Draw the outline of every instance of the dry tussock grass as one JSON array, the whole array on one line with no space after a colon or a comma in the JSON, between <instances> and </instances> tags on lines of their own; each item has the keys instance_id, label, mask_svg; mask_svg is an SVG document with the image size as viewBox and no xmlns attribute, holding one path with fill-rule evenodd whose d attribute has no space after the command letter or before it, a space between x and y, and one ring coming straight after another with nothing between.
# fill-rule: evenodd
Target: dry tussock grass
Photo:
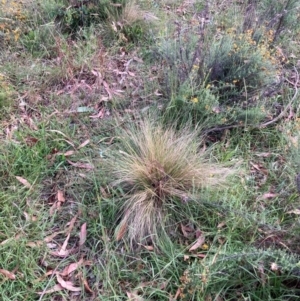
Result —
<instances>
[{"instance_id":1,"label":"dry tussock grass","mask_svg":"<svg viewBox=\"0 0 300 301\"><path fill-rule=\"evenodd\" d=\"M115 179L112 185L122 187L126 194L122 209L122 219L116 231L117 240L127 236L131 244L149 241L155 242L159 234L172 218L171 206L175 204L184 205L188 200L193 199L203 187L220 185L224 183L228 176L233 173L233 169L227 168L219 164L209 162L206 158L208 153L199 152L201 142L196 131L191 132L189 128L177 132L172 128L165 128L147 121L142 121L139 127L134 127L128 130L124 130L121 137L122 149L112 159L111 165Z\"/></svg>"}]
</instances>

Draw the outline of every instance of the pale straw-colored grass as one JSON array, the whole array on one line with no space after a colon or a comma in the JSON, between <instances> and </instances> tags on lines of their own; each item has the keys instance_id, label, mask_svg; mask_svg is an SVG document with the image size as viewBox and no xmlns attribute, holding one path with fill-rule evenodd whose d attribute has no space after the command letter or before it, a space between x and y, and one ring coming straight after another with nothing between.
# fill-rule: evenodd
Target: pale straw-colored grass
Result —
<instances>
[{"instance_id":1,"label":"pale straw-colored grass","mask_svg":"<svg viewBox=\"0 0 300 301\"><path fill-rule=\"evenodd\" d=\"M159 232L165 226L169 216L173 214L169 209L171 204L176 203L184 205L190 199L194 199L201 189L208 186L218 186L225 183L227 176L233 174L233 169L224 167L220 164L208 162L206 153L200 149L201 139L196 131L191 132L189 128L177 132L172 128L166 128L148 121L142 121L139 125L123 131L121 135L121 149L112 160L112 168L115 179L112 185L122 187L126 194L122 212L122 219L116 231L117 239L128 237L130 242L140 243L147 241L155 241Z\"/></svg>"}]
</instances>

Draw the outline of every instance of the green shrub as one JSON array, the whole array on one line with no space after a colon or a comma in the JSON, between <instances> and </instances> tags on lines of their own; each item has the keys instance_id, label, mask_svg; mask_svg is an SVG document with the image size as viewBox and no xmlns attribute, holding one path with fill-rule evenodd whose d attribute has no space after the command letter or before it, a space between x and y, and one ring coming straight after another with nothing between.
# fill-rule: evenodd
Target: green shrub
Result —
<instances>
[{"instance_id":1,"label":"green shrub","mask_svg":"<svg viewBox=\"0 0 300 301\"><path fill-rule=\"evenodd\" d=\"M256 15L256 19L258 20L258 24L263 25L264 23L269 30L273 30L275 39L284 39L284 34L289 34L290 30L291 31L299 30L299 4L298 0L263 0L257 2Z\"/></svg>"},{"instance_id":2,"label":"green shrub","mask_svg":"<svg viewBox=\"0 0 300 301\"><path fill-rule=\"evenodd\" d=\"M197 26L177 24L176 31L171 38L162 38L158 41L156 51L160 55L164 74L162 84L165 95L169 102L166 106L167 115L172 112L171 116L176 116L180 119L185 119L189 115L194 123L201 123L206 122L208 127L244 122L255 124L269 117L272 113L272 104L264 102L265 95L271 92L276 94L282 85L281 76L287 60L280 47L276 47L274 40L276 36L276 31L263 24L245 30L243 26L227 28L215 21L215 25L208 25L200 30ZM191 100L197 99L196 103Z\"/></svg>"},{"instance_id":3,"label":"green shrub","mask_svg":"<svg viewBox=\"0 0 300 301\"><path fill-rule=\"evenodd\" d=\"M208 73L208 80L210 85L214 87L214 92L219 95L221 103L233 103L250 97L253 92L261 94L262 90L269 86L276 83L277 70L278 66L269 46L268 41L261 39L256 41L253 36L254 33L250 30L245 33L238 34L234 29L231 34L225 34L219 40L215 40L212 44L206 57L203 64ZM272 31L270 37L272 40Z\"/></svg>"}]
</instances>

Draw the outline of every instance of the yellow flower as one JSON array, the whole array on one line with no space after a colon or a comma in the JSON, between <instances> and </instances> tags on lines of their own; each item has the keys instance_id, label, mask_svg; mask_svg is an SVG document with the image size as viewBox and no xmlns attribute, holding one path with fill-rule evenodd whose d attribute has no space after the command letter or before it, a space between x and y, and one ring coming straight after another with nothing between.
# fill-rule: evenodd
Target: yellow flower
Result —
<instances>
[{"instance_id":1,"label":"yellow flower","mask_svg":"<svg viewBox=\"0 0 300 301\"><path fill-rule=\"evenodd\" d=\"M209 248L208 244L204 243L201 247L202 250L208 250Z\"/></svg>"},{"instance_id":2,"label":"yellow flower","mask_svg":"<svg viewBox=\"0 0 300 301\"><path fill-rule=\"evenodd\" d=\"M197 97L193 97L191 100L191 102L195 103L199 103L197 102L199 101Z\"/></svg>"}]
</instances>

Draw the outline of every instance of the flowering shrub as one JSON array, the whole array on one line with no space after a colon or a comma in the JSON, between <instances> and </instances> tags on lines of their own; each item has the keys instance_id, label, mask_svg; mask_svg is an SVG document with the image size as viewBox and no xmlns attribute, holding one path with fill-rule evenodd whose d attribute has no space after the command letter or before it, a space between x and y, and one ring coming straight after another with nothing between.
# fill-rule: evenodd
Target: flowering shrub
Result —
<instances>
[{"instance_id":1,"label":"flowering shrub","mask_svg":"<svg viewBox=\"0 0 300 301\"><path fill-rule=\"evenodd\" d=\"M2 36L4 45L0 45L0 47L8 44L17 42L19 39L21 34L24 29L23 22L27 19L26 10L24 10L24 1L20 0L21 1L12 0L14 1L5 0L1 0L0 5L0 36Z\"/></svg>"},{"instance_id":2,"label":"flowering shrub","mask_svg":"<svg viewBox=\"0 0 300 301\"><path fill-rule=\"evenodd\" d=\"M263 25L248 29L232 27L227 28L221 23L216 22L215 26L208 27L197 36L197 32L193 24L185 27L178 26L175 38L163 41L158 45L164 66L169 66L165 69L165 79L163 83L169 99L167 114L180 119L192 118L193 122L200 123L205 126L210 126L236 123L250 122L251 124L259 122L272 115L270 106L263 104L265 95L271 92L278 91L281 85L283 69L288 62L284 53L274 40L276 31ZM259 109L263 106L264 110Z\"/></svg>"},{"instance_id":3,"label":"flowering shrub","mask_svg":"<svg viewBox=\"0 0 300 301\"><path fill-rule=\"evenodd\" d=\"M219 95L221 102L226 103L231 103L234 101L244 99L250 96L252 92L259 93L265 88L278 82L277 76L280 72L280 63L284 61L284 58L279 56L278 51L272 46L273 38L273 30L267 31L263 29L259 31L249 30L239 33L233 28L226 31L222 31L218 28L218 33L207 54L203 64L208 73L208 81L214 93Z\"/></svg>"}]
</instances>

